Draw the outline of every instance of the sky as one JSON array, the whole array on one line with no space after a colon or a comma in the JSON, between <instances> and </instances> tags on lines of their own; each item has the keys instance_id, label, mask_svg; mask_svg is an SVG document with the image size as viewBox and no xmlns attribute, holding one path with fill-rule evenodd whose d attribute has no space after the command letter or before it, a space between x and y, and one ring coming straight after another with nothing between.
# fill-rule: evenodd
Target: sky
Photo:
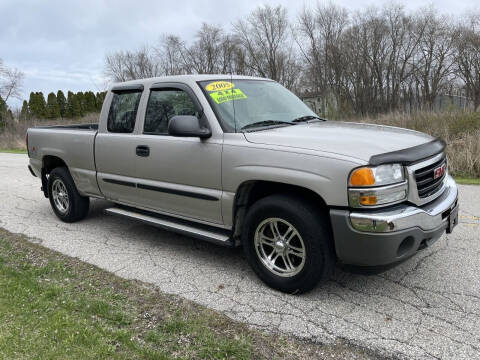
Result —
<instances>
[{"instance_id":1,"label":"sky","mask_svg":"<svg viewBox=\"0 0 480 360\"><path fill-rule=\"evenodd\" d=\"M0 57L8 67L19 68L25 75L23 95L27 99L31 91L42 91L45 95L52 91L103 91L108 85L108 80L103 76L104 60L106 54L122 50L133 50L145 45L156 45L162 34L173 33L188 41L193 39L197 31L203 22L215 25L221 25L228 29L238 19L246 16L257 7L265 4L276 5L280 4L286 7L290 18L294 19L303 7L314 8L317 0L187 0L67 0L0 0ZM459 15L479 9L478 0L427 0L404 0L395 2L406 6L407 11L413 11L421 7L433 4L441 13ZM385 1L357 0L338 0L332 2L352 10L362 9L374 5L381 6ZM14 108L21 104L18 100L11 100L8 104Z\"/></svg>"}]
</instances>

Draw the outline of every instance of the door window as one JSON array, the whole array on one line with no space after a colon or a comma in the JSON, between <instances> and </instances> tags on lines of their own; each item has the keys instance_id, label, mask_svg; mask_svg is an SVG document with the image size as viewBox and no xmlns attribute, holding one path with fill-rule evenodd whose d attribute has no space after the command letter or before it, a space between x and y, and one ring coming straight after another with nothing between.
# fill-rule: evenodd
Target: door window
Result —
<instances>
[{"instance_id":1,"label":"door window","mask_svg":"<svg viewBox=\"0 0 480 360\"><path fill-rule=\"evenodd\" d=\"M121 92L114 92L109 112L107 124L107 128L109 132L120 133L132 133L134 129L136 116L142 92L140 91L125 91Z\"/></svg>"},{"instance_id":2,"label":"door window","mask_svg":"<svg viewBox=\"0 0 480 360\"><path fill-rule=\"evenodd\" d=\"M168 134L168 125L171 118L177 115L192 115L199 118L199 113L191 98L185 91L178 89L159 89L157 90L152 90L150 96L147 107L145 119L144 130L144 134L157 134L164 135Z\"/></svg>"}]
</instances>

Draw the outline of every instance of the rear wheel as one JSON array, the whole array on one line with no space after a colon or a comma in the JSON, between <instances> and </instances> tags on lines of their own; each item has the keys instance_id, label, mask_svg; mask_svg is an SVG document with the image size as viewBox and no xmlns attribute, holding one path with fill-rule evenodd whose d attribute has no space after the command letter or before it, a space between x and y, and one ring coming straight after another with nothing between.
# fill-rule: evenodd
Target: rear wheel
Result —
<instances>
[{"instance_id":1,"label":"rear wheel","mask_svg":"<svg viewBox=\"0 0 480 360\"><path fill-rule=\"evenodd\" d=\"M74 222L84 219L88 213L89 207L89 198L81 196L78 191L69 172L66 168L63 167L59 168L55 168L50 174L48 180L48 188L49 198L52 208L59 219L65 222Z\"/></svg>"},{"instance_id":2,"label":"rear wheel","mask_svg":"<svg viewBox=\"0 0 480 360\"><path fill-rule=\"evenodd\" d=\"M332 237L330 227L325 215L307 201L284 195L272 195L260 200L249 209L245 221L245 229L242 235L242 240L246 257L256 274L268 285L283 292L292 293L301 293L312 289L320 280L325 279L330 275L334 267L335 258L332 248Z\"/></svg>"}]
</instances>

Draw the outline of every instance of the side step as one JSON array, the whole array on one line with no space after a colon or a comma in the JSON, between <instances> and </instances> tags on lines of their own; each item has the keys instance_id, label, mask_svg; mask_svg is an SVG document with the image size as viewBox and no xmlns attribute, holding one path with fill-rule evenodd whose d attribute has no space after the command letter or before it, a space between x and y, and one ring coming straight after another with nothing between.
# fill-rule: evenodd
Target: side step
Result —
<instances>
[{"instance_id":1,"label":"side step","mask_svg":"<svg viewBox=\"0 0 480 360\"><path fill-rule=\"evenodd\" d=\"M230 237L230 231L188 221L172 217L161 215L153 212L127 207L114 207L105 209L106 213L125 217L140 221L150 225L158 227L185 235L221 245L231 247L233 246L233 242Z\"/></svg>"}]
</instances>

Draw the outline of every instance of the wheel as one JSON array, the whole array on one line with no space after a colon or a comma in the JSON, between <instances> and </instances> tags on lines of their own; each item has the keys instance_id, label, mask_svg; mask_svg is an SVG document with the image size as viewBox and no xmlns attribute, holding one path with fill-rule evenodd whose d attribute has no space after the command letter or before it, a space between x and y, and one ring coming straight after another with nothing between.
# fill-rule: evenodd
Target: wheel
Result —
<instances>
[{"instance_id":1,"label":"wheel","mask_svg":"<svg viewBox=\"0 0 480 360\"><path fill-rule=\"evenodd\" d=\"M77 189L69 172L66 168L62 167L60 168L55 168L50 174L48 180L48 190L49 198L52 208L59 219L65 222L75 222L84 219L88 213L89 207L89 198L81 196L78 192Z\"/></svg>"},{"instance_id":2,"label":"wheel","mask_svg":"<svg viewBox=\"0 0 480 360\"><path fill-rule=\"evenodd\" d=\"M306 292L312 289L320 280L325 279L332 273L335 265L335 256L333 251L331 230L327 216L307 201L290 196L282 195L271 195L256 202L249 210L245 219L245 226L242 235L242 242L246 258L256 274L269 286L280 291L293 294Z\"/></svg>"}]
</instances>

